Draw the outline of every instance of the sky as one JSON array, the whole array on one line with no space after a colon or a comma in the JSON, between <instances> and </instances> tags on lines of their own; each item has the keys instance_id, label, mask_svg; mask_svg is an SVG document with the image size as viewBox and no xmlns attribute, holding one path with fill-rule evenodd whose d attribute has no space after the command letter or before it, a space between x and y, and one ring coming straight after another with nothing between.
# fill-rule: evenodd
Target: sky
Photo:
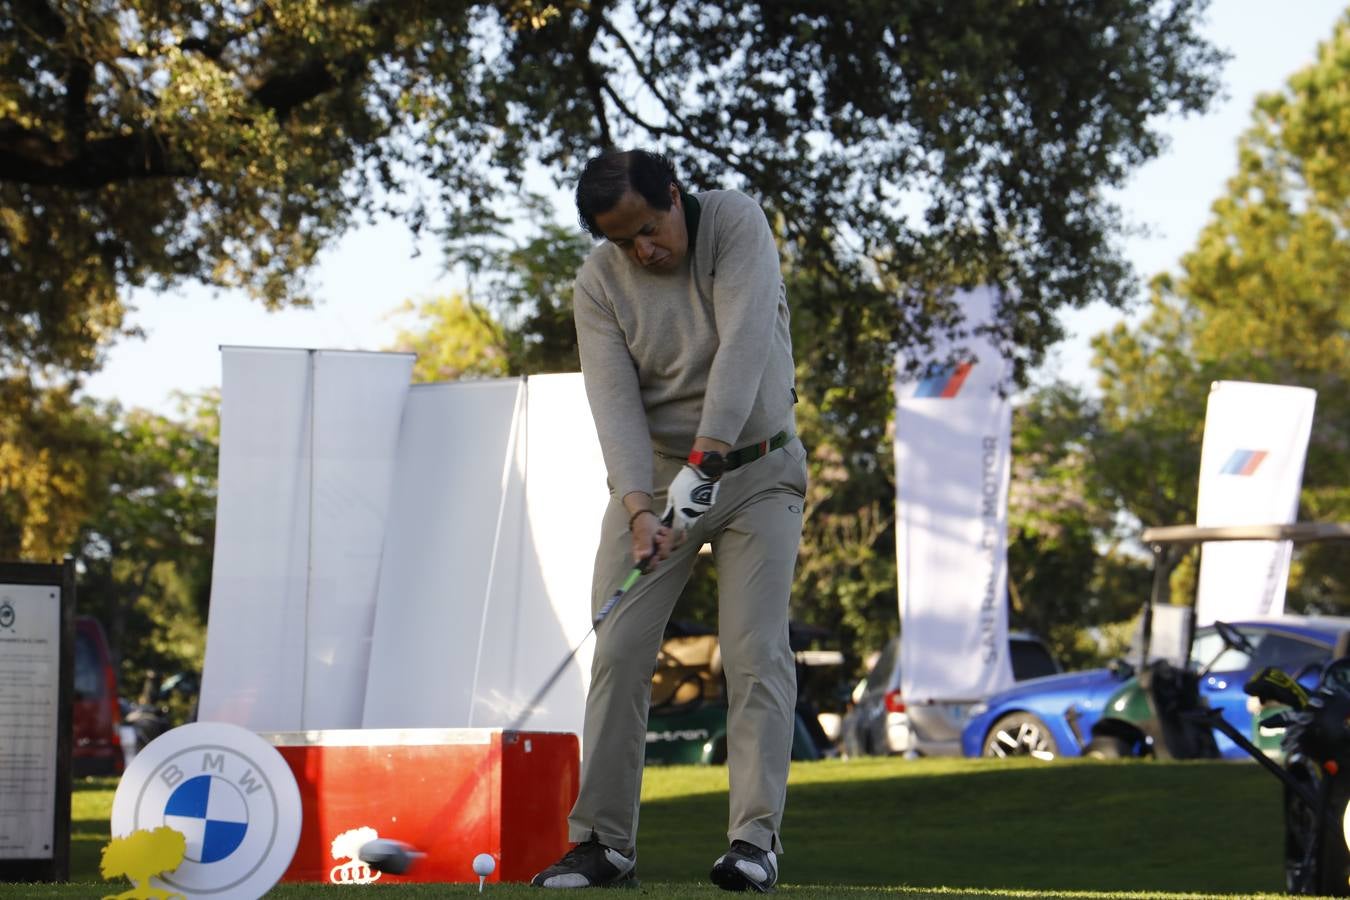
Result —
<instances>
[{"instance_id":1,"label":"sky","mask_svg":"<svg viewBox=\"0 0 1350 900\"><path fill-rule=\"evenodd\" d=\"M87 382L86 393L171 415L174 391L193 392L219 387L221 345L377 350L390 347L401 323L393 312L404 303L461 290L462 279L445 269L434 236L416 241L401 223L386 221L353 230L321 256L313 278L316 307L270 313L242 294L189 287L164 293L138 292L131 297L130 323L145 331L145 340L128 339L110 349L105 367ZM1237 138L1249 123L1253 99L1260 93L1278 89L1289 75L1313 60L1318 43L1328 37L1347 0L1214 0L1206 16L1206 35L1233 56L1223 71L1224 92L1205 116L1173 119L1160 123L1171 143L1161 156L1138 170L1117 198L1130 222L1147 227L1149 235L1126 238L1124 252L1143 278L1171 267L1190 248L1235 166ZM1063 315L1068 337L1055 348L1037 380L1058 377L1091 388L1090 337L1123 319L1123 312L1101 305Z\"/></svg>"}]
</instances>

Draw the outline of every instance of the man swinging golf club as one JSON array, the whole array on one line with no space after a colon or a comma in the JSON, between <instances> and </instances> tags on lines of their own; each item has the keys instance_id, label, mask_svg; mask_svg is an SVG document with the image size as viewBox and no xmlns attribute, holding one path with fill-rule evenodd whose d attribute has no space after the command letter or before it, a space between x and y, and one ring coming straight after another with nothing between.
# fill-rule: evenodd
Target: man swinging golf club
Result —
<instances>
[{"instance_id":1,"label":"man swinging golf club","mask_svg":"<svg viewBox=\"0 0 1350 900\"><path fill-rule=\"evenodd\" d=\"M586 163L575 192L579 218L598 244L575 279L574 313L586 389L612 488L594 568L593 611L613 592L617 578L639 560L652 554L652 568L599 628L586 707L580 793L568 820L573 849L532 881L541 887L608 887L636 878L636 838L651 677L663 632L703 543L711 544L719 577L719 632L728 692L729 849L713 863L710 879L724 889L769 891L776 883L796 695L794 658L788 643L788 600L801 531L806 478L805 451L795 434L793 368L787 306L777 250L764 212L739 191L684 192L668 159L652 152L608 150Z\"/></svg>"}]
</instances>

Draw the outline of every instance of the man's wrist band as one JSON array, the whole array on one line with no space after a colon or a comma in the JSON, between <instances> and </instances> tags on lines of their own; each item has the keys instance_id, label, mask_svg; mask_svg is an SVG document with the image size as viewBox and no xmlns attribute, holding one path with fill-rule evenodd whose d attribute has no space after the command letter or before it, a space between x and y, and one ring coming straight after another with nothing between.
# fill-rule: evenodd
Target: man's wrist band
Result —
<instances>
[{"instance_id":1,"label":"man's wrist band","mask_svg":"<svg viewBox=\"0 0 1350 900\"><path fill-rule=\"evenodd\" d=\"M635 512L629 517L628 524L629 530L631 531L633 524L637 517L643 514L648 513L656 515L653 509L648 508L646 509L642 509Z\"/></svg>"},{"instance_id":2,"label":"man's wrist band","mask_svg":"<svg viewBox=\"0 0 1350 900\"><path fill-rule=\"evenodd\" d=\"M714 450L692 450L689 455L687 462L694 467L707 478L716 482L726 470L726 460L721 452Z\"/></svg>"}]
</instances>

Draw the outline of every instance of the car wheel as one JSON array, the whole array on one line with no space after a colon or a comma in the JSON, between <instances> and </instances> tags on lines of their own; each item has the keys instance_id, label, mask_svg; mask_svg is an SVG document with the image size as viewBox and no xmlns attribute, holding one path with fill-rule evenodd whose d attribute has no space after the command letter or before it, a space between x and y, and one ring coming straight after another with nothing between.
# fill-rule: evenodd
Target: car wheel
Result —
<instances>
[{"instance_id":1,"label":"car wheel","mask_svg":"<svg viewBox=\"0 0 1350 900\"><path fill-rule=\"evenodd\" d=\"M1042 720L1033 714L1020 712L1006 715L997 720L986 737L983 749L983 756L1000 758L1029 756L1044 760L1053 760L1058 754L1057 743Z\"/></svg>"},{"instance_id":2,"label":"car wheel","mask_svg":"<svg viewBox=\"0 0 1350 900\"><path fill-rule=\"evenodd\" d=\"M1095 736L1089 742L1083 751L1085 756L1097 759L1120 759L1134 757L1133 745L1124 739L1116 736Z\"/></svg>"}]
</instances>

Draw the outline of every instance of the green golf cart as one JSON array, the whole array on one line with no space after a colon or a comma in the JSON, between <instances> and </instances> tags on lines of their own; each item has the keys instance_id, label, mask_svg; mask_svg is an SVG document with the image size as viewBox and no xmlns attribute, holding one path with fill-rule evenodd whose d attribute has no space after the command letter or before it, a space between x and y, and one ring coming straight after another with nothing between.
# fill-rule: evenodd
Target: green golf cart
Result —
<instances>
[{"instance_id":1,"label":"green golf cart","mask_svg":"<svg viewBox=\"0 0 1350 900\"><path fill-rule=\"evenodd\" d=\"M727 753L727 707L720 649L716 634L705 628L687 623L672 623L660 651L652 682L652 695L646 740L646 764L651 765L691 764L725 764ZM793 624L790 633L798 668L799 700L795 715L792 760L814 760L833 752L832 742L825 736L809 703L803 699L801 690L810 672L820 667L840 666L844 660L839 651L796 649L797 645L809 641L808 629Z\"/></svg>"},{"instance_id":2,"label":"green golf cart","mask_svg":"<svg viewBox=\"0 0 1350 900\"><path fill-rule=\"evenodd\" d=\"M1210 725L1188 714L1209 704L1202 697L1201 686L1216 663L1232 650L1253 658L1257 652L1241 630L1221 621L1213 624L1217 640L1205 659L1195 659L1195 623L1188 613L1178 659L1153 659L1150 643L1172 560L1198 543L1214 541L1292 541L1296 543L1350 539L1350 524L1300 523L1290 525L1231 526L1223 527L1176 526L1145 529L1143 539L1154 555L1154 586L1143 613L1141 659L1135 675L1125 681L1105 703L1105 713L1094 725L1083 755L1101 758L1141 755L1180 759L1213 758L1221 756ZM1250 740L1273 756L1279 753L1280 733L1259 727L1259 716L1252 716ZM1332 645L1323 649L1321 664L1334 657L1347 639L1337 623ZM1307 663L1288 674L1313 684L1321 666ZM1242 750L1234 747L1232 758L1241 758Z\"/></svg>"}]
</instances>

